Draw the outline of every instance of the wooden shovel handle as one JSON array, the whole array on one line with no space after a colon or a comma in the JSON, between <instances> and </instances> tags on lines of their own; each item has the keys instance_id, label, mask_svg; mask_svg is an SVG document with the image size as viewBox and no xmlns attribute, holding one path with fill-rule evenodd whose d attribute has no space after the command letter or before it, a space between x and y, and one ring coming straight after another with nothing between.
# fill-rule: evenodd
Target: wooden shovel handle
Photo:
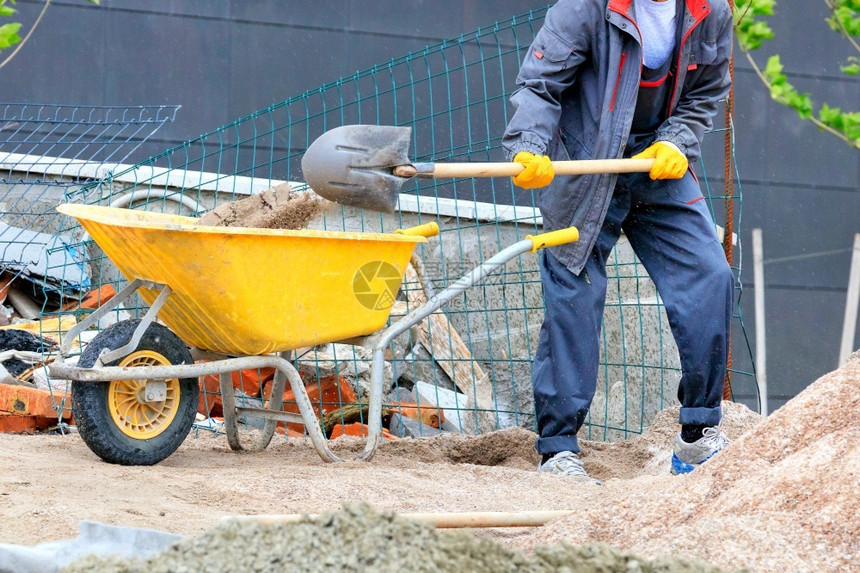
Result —
<instances>
[{"instance_id":1,"label":"wooden shovel handle","mask_svg":"<svg viewBox=\"0 0 860 573\"><path fill-rule=\"evenodd\" d=\"M420 173L412 166L399 166L394 169L394 175L406 177L418 176L440 178L477 177L512 177L521 173L524 168L521 164L513 162L505 163L476 163L446 163L422 164L423 167L432 165L432 172L422 169ZM600 159L598 160L583 160L553 161L553 167L556 175L572 175L606 173L620 173L649 172L655 159Z\"/></svg>"}]
</instances>

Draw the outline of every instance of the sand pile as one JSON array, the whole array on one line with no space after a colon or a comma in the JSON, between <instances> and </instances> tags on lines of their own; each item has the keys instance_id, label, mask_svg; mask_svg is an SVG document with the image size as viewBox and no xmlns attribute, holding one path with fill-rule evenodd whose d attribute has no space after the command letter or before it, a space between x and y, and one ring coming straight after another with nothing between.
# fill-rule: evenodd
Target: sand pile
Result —
<instances>
[{"instance_id":1,"label":"sand pile","mask_svg":"<svg viewBox=\"0 0 860 573\"><path fill-rule=\"evenodd\" d=\"M221 204L202 216L198 221L199 225L297 230L306 227L310 221L335 204L311 192L292 193L289 184L285 183L238 201Z\"/></svg>"},{"instance_id":2,"label":"sand pile","mask_svg":"<svg viewBox=\"0 0 860 573\"><path fill-rule=\"evenodd\" d=\"M283 571L321 572L415 572L464 571L553 573L563 571L643 573L658 572L719 572L718 568L694 560L661 558L652 561L644 560L599 544L576 547L565 544L541 548L529 556L486 539L476 539L467 532L438 530L428 525L399 517L392 513L377 513L365 504L354 504L314 519L305 517L301 522L264 525L258 523L233 521L222 523L199 537L184 539L160 554L146 560L90 557L79 560L63 570L67 573L98 571L102 573L174 573L186 571L278 572Z\"/></svg>"},{"instance_id":3,"label":"sand pile","mask_svg":"<svg viewBox=\"0 0 860 573\"><path fill-rule=\"evenodd\" d=\"M219 543L245 563L261 555L261 568L281 558L264 547L274 542L291 556L325 550L335 562L329 569L348 569L370 552L404 570L436 567L437 554L453 560L439 570L491 569L500 554L523 570L560 569L569 562L551 561L549 555L570 556L560 545L604 544L570 551L616 555L621 551L640 556L643 560L615 562L599 571L631 571L662 555L704 560L725 570L776 571L859 571L860 508L856 491L860 481L860 436L854 423L860 413L860 354L843 368L822 378L766 420L739 404L724 403L724 428L735 443L701 469L682 477L668 475L669 444L677 431L677 407L661 413L646 434L617 444L583 441L585 466L603 485L580 484L563 477L536 473L535 434L519 427L476 437L450 435L383 443L371 463L324 464L307 440L281 439L262 452L238 455L230 451L223 436L208 435L186 440L175 455L154 467L130 468L100 463L77 436L0 436L0 465L8 469L0 478L0 518L16 525L3 530L2 540L27 544L72 537L79 519L164 530L187 535L189 570L206 570L200 556ZM349 519L376 533L361 539L336 525L312 525L309 533L238 533L231 539L203 540L223 530L213 527L225 515L323 513L360 500L383 512L437 512L574 510L579 512L543 527L475 530L476 541L437 541L367 509ZM338 455L350 459L364 447L364 439L343 437L330 444ZM674 571L686 564L675 560L663 570ZM281 538L299 536L300 549ZM99 475L100 488L91 488L93 475Z\"/></svg>"},{"instance_id":4,"label":"sand pile","mask_svg":"<svg viewBox=\"0 0 860 573\"><path fill-rule=\"evenodd\" d=\"M679 407L675 406L660 411L649 428L642 434L621 442L599 442L587 440L581 440L583 451L581 456L590 475L604 481L614 478L629 480L644 476L666 476L670 473L672 452L671 446L680 428L677 421L679 416ZM742 404L733 402L724 401L722 405L723 417L722 427L731 440L738 438L752 429L762 421L762 417Z\"/></svg>"},{"instance_id":5,"label":"sand pile","mask_svg":"<svg viewBox=\"0 0 860 573\"><path fill-rule=\"evenodd\" d=\"M653 555L643 559L585 538L581 545L568 544L563 538L525 553L520 546L531 538L525 530L485 530L475 538L463 531L433 530L426 525L396 517L390 512L377 513L365 504L348 504L346 509L319 520L273 526L232 522L209 529L201 536L190 537L162 555L143 561L91 558L77 563L68 571L171 571L230 570L365 571L556 571L565 570L590 572L685 571L718 571L717 567L690 556L680 557ZM583 441L585 464L607 484L580 488L563 478L535 473L538 457L534 449L535 433L518 427L474 437L450 433L429 438L384 442L371 464L350 463L313 469L314 481L306 493L314 499L330 497L325 488L330 481L345 490L343 499L373 499L406 510L505 510L582 508L586 512L603 511L629 496L630 489L671 486L676 478L668 475L669 444L678 430L677 407L662 412L644 435L617 444ZM741 404L724 403L725 427L730 436L737 437L760 422L762 418ZM345 437L332 443L339 455L350 458L363 449L364 439ZM283 483L292 503L300 499L295 460L287 460L289 479ZM456 472L469 472L472 482L479 482L482 493L470 492ZM556 504L547 506L540 503L541 491L555 490ZM291 442L272 446L282 455L298 448ZM266 493L277 498L284 493L267 485ZM437 504L428 506L420 500L434 496ZM494 506L491 500L503 494L506 501ZM362 473L373 472L372 489L366 487L369 477ZM439 486L431 491L422 475ZM405 497L397 503L393 499L394 491ZM328 475L343 468L342 475Z\"/></svg>"},{"instance_id":6,"label":"sand pile","mask_svg":"<svg viewBox=\"0 0 860 573\"><path fill-rule=\"evenodd\" d=\"M698 471L674 480L669 488L662 479L652 484L638 483L627 495L602 509L568 517L533 534L526 547L566 540L572 543L599 541L646 556L667 553L696 556L727 568L747 567L759 571L860 571L860 433L860 353L855 353L846 366L821 378Z\"/></svg>"}]
</instances>

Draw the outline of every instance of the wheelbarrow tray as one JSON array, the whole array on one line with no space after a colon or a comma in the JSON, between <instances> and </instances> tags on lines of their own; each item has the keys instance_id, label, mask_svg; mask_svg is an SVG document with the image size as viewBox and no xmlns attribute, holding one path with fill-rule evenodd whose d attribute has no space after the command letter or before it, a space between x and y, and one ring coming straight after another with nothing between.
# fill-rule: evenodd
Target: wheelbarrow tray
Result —
<instances>
[{"instance_id":1,"label":"wheelbarrow tray","mask_svg":"<svg viewBox=\"0 0 860 573\"><path fill-rule=\"evenodd\" d=\"M67 204L59 206L57 210L76 219L128 280L140 279L169 286L172 291L157 316L186 343L200 349L233 355L255 356L376 333L386 324L394 297L416 244L426 242L425 237L396 234L197 226L195 218L143 211L89 205ZM143 288L138 291L147 304L152 305L159 291Z\"/></svg>"}]
</instances>

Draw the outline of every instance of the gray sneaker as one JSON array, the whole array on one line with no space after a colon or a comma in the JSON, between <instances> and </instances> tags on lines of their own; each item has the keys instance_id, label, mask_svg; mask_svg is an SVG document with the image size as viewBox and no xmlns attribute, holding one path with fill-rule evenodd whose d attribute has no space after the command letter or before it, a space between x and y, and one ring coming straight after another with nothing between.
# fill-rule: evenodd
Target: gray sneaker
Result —
<instances>
[{"instance_id":1,"label":"gray sneaker","mask_svg":"<svg viewBox=\"0 0 860 573\"><path fill-rule=\"evenodd\" d=\"M703 437L692 443L684 442L679 433L674 441L671 469L671 473L676 475L689 473L728 445L730 441L719 427L708 427L703 430Z\"/></svg>"},{"instance_id":2,"label":"gray sneaker","mask_svg":"<svg viewBox=\"0 0 860 573\"><path fill-rule=\"evenodd\" d=\"M582 462L576 453L569 451L564 451L556 454L551 458L545 462L540 464L538 468L538 472L571 477L577 481L599 485L601 482L589 476L585 470Z\"/></svg>"}]
</instances>

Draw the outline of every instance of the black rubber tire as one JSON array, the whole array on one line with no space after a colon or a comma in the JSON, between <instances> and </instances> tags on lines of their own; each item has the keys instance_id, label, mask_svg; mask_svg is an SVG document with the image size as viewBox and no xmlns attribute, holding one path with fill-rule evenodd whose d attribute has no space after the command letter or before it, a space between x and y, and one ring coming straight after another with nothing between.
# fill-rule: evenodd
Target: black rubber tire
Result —
<instances>
[{"instance_id":1,"label":"black rubber tire","mask_svg":"<svg viewBox=\"0 0 860 573\"><path fill-rule=\"evenodd\" d=\"M175 417L161 433L150 439L137 439L124 433L112 418L109 408L109 382L83 382L73 381L71 387L72 412L80 435L89 448L106 462L123 465L153 465L165 459L177 449L188 435L195 420L198 404L199 385L196 378L179 379L179 404ZM135 352L147 350L159 353L173 365L194 363L185 343L167 328L154 322L146 330ZM140 319L122 321L113 325L100 333L87 345L78 362L79 366L88 368L93 366L103 349L115 349L129 343ZM119 365L118 360L105 366Z\"/></svg>"}]
</instances>

